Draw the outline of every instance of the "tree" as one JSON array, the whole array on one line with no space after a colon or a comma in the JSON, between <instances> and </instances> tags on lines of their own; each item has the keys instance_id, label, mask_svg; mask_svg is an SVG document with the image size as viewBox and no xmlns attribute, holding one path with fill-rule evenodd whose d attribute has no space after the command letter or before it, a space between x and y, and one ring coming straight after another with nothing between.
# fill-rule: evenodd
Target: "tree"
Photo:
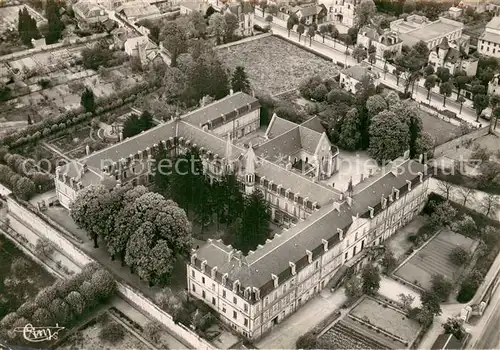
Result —
<instances>
[{"instance_id":1,"label":"tree","mask_svg":"<svg viewBox=\"0 0 500 350\"><path fill-rule=\"evenodd\" d=\"M86 308L85 300L81 294L77 291L76 290L69 293L64 300L70 307L73 313L77 315L82 315Z\"/></svg>"},{"instance_id":2,"label":"tree","mask_svg":"<svg viewBox=\"0 0 500 350\"><path fill-rule=\"evenodd\" d=\"M411 308L412 310L412 305L415 299L415 298L413 295L409 294L404 294L402 293L398 295L399 300L402 307L406 312L410 312Z\"/></svg>"},{"instance_id":3,"label":"tree","mask_svg":"<svg viewBox=\"0 0 500 350\"><path fill-rule=\"evenodd\" d=\"M311 332L307 332L298 338L296 342L296 348L299 349L315 349L317 348L318 340L316 336Z\"/></svg>"},{"instance_id":4,"label":"tree","mask_svg":"<svg viewBox=\"0 0 500 350\"><path fill-rule=\"evenodd\" d=\"M356 299L362 296L363 293L362 282L360 278L357 275L353 274L350 278L346 280L344 284L346 296L350 299Z\"/></svg>"},{"instance_id":5,"label":"tree","mask_svg":"<svg viewBox=\"0 0 500 350\"><path fill-rule=\"evenodd\" d=\"M209 19L209 30L216 38L217 45L219 45L222 41L224 37L227 32L226 23L224 16L218 13L214 13Z\"/></svg>"},{"instance_id":6,"label":"tree","mask_svg":"<svg viewBox=\"0 0 500 350\"><path fill-rule=\"evenodd\" d=\"M33 322L33 326L38 327L36 326L42 327L46 326L48 324L52 324L53 322L53 317L51 313L45 308L39 308L34 311L32 315L30 315L30 318Z\"/></svg>"},{"instance_id":7,"label":"tree","mask_svg":"<svg viewBox=\"0 0 500 350\"><path fill-rule=\"evenodd\" d=\"M297 17L295 14L291 14L288 19L287 21L287 25L288 37L290 37L290 32L293 28L295 25L299 24L299 22ZM300 42L300 37L299 40Z\"/></svg>"},{"instance_id":8,"label":"tree","mask_svg":"<svg viewBox=\"0 0 500 350\"><path fill-rule=\"evenodd\" d=\"M376 47L374 45L370 45L368 49L368 55L369 61L371 64L375 64L376 62Z\"/></svg>"},{"instance_id":9,"label":"tree","mask_svg":"<svg viewBox=\"0 0 500 350\"><path fill-rule=\"evenodd\" d=\"M459 71L455 73L454 78L454 85L456 86L457 90L457 97L460 97L460 93L462 89L466 88L466 86L469 82L470 80L468 76L463 71Z\"/></svg>"},{"instance_id":10,"label":"tree","mask_svg":"<svg viewBox=\"0 0 500 350\"><path fill-rule=\"evenodd\" d=\"M144 222L139 228L138 230L131 235L126 244L126 249L125 260L126 264L132 268L139 264L141 259L148 254L153 244L155 238L154 227L150 222Z\"/></svg>"},{"instance_id":11,"label":"tree","mask_svg":"<svg viewBox=\"0 0 500 350\"><path fill-rule=\"evenodd\" d=\"M359 146L361 142L361 135L359 131L359 125L358 111L356 108L352 108L345 117L343 121L338 143L340 147L346 150L356 150Z\"/></svg>"},{"instance_id":12,"label":"tree","mask_svg":"<svg viewBox=\"0 0 500 350\"><path fill-rule=\"evenodd\" d=\"M384 254L380 263L384 268L384 272L387 274L391 272L395 269L397 265L397 261L393 254L391 250L386 250Z\"/></svg>"},{"instance_id":13,"label":"tree","mask_svg":"<svg viewBox=\"0 0 500 350\"><path fill-rule=\"evenodd\" d=\"M388 109L388 105L386 101L381 95L373 95L368 98L366 102L366 107L371 116L375 116L379 113L384 111L384 110Z\"/></svg>"},{"instance_id":14,"label":"tree","mask_svg":"<svg viewBox=\"0 0 500 350\"><path fill-rule=\"evenodd\" d=\"M488 107L489 103L489 97L486 95L482 94L478 94L474 96L474 108L476 112L477 117L475 122L479 122L479 118L484 109Z\"/></svg>"},{"instance_id":15,"label":"tree","mask_svg":"<svg viewBox=\"0 0 500 350\"><path fill-rule=\"evenodd\" d=\"M46 42L48 45L56 43L62 38L62 33L65 27L65 26L61 19L61 14L60 10L61 8L61 4L55 0L47 0L46 5L45 16L48 22L48 31L45 36Z\"/></svg>"},{"instance_id":16,"label":"tree","mask_svg":"<svg viewBox=\"0 0 500 350\"><path fill-rule=\"evenodd\" d=\"M386 101L389 108L392 109L396 108L396 106L398 106L400 102L399 94L392 90L385 96L385 97L385 101Z\"/></svg>"},{"instance_id":17,"label":"tree","mask_svg":"<svg viewBox=\"0 0 500 350\"><path fill-rule=\"evenodd\" d=\"M451 206L449 202L444 202L437 205L434 209L434 211L429 218L429 222L432 226L437 227L444 227L450 225L453 221L457 214L456 210Z\"/></svg>"},{"instance_id":18,"label":"tree","mask_svg":"<svg viewBox=\"0 0 500 350\"><path fill-rule=\"evenodd\" d=\"M403 12L408 14L414 12L416 9L416 5L415 0L406 0L403 5Z\"/></svg>"},{"instance_id":19,"label":"tree","mask_svg":"<svg viewBox=\"0 0 500 350\"><path fill-rule=\"evenodd\" d=\"M264 16L264 12L268 5L268 4L267 0L260 0L259 4L261 8L262 12L262 16Z\"/></svg>"},{"instance_id":20,"label":"tree","mask_svg":"<svg viewBox=\"0 0 500 350\"><path fill-rule=\"evenodd\" d=\"M54 246L51 241L44 237L38 239L35 248L35 252L36 256L40 258L42 260L44 260L51 257L55 250Z\"/></svg>"},{"instance_id":21,"label":"tree","mask_svg":"<svg viewBox=\"0 0 500 350\"><path fill-rule=\"evenodd\" d=\"M489 193L484 196L482 201L481 201L480 205L484 211L486 216L490 217L491 216L495 216L496 214L500 209L500 203L497 196L493 194Z\"/></svg>"},{"instance_id":22,"label":"tree","mask_svg":"<svg viewBox=\"0 0 500 350\"><path fill-rule=\"evenodd\" d=\"M273 20L273 16L270 14L268 14L265 18L265 20L270 27L270 23L271 24Z\"/></svg>"},{"instance_id":23,"label":"tree","mask_svg":"<svg viewBox=\"0 0 500 350\"><path fill-rule=\"evenodd\" d=\"M391 161L402 155L408 148L409 142L409 131L408 124L393 112L389 111L383 111L373 118L369 127L370 143L368 151L370 155L380 163Z\"/></svg>"},{"instance_id":24,"label":"tree","mask_svg":"<svg viewBox=\"0 0 500 350\"><path fill-rule=\"evenodd\" d=\"M454 186L452 183L445 181L438 181L437 186L440 191L444 196L446 200L449 200L450 199L450 195L452 194Z\"/></svg>"},{"instance_id":25,"label":"tree","mask_svg":"<svg viewBox=\"0 0 500 350\"><path fill-rule=\"evenodd\" d=\"M310 40L310 47L312 43L312 40L314 37L316 33L316 31L313 26L311 26L308 28L307 35L309 36Z\"/></svg>"},{"instance_id":26,"label":"tree","mask_svg":"<svg viewBox=\"0 0 500 350\"><path fill-rule=\"evenodd\" d=\"M466 249L460 246L457 246L450 252L449 257L450 261L457 266L461 266L468 262L470 258L470 254L469 253Z\"/></svg>"},{"instance_id":27,"label":"tree","mask_svg":"<svg viewBox=\"0 0 500 350\"><path fill-rule=\"evenodd\" d=\"M150 321L144 325L144 334L146 338L156 344L160 342L162 334L166 331L165 330L164 326L159 322L155 320L154 321Z\"/></svg>"},{"instance_id":28,"label":"tree","mask_svg":"<svg viewBox=\"0 0 500 350\"><path fill-rule=\"evenodd\" d=\"M440 92L443 96L443 107L447 106L446 105L446 101L447 97L451 96L451 95L453 91L453 83L450 81L449 81L442 83L440 86Z\"/></svg>"},{"instance_id":29,"label":"tree","mask_svg":"<svg viewBox=\"0 0 500 350\"><path fill-rule=\"evenodd\" d=\"M18 258L14 258L14 259L11 264L10 269L14 277L19 278L25 278L26 274L30 268L30 264L29 263L25 258L20 257Z\"/></svg>"},{"instance_id":30,"label":"tree","mask_svg":"<svg viewBox=\"0 0 500 350\"><path fill-rule=\"evenodd\" d=\"M304 24L300 23L299 23L297 27L297 32L299 35L299 43L301 37L304 33L305 32L305 28Z\"/></svg>"},{"instance_id":31,"label":"tree","mask_svg":"<svg viewBox=\"0 0 500 350\"><path fill-rule=\"evenodd\" d=\"M458 186L457 189L457 194L461 197L463 201L462 205L465 206L471 194L474 195L474 193L475 193L473 189L464 187L462 186Z\"/></svg>"},{"instance_id":32,"label":"tree","mask_svg":"<svg viewBox=\"0 0 500 350\"><path fill-rule=\"evenodd\" d=\"M226 24L225 27L225 33L224 37L226 42L230 41L233 38L235 30L237 30L239 26L239 22L238 17L234 14L230 12L226 12L224 15L224 19ZM271 15L271 19L272 21L272 17ZM267 17L266 20L267 22Z\"/></svg>"},{"instance_id":33,"label":"tree","mask_svg":"<svg viewBox=\"0 0 500 350\"><path fill-rule=\"evenodd\" d=\"M427 90L428 91L427 98L430 102L430 95L431 89L435 87L437 83L438 79L436 75L432 74L432 75L427 76L424 83L424 86Z\"/></svg>"},{"instance_id":34,"label":"tree","mask_svg":"<svg viewBox=\"0 0 500 350\"><path fill-rule=\"evenodd\" d=\"M38 307L38 305L33 301L28 301L24 303L17 309L17 313L20 317L31 318L34 312Z\"/></svg>"},{"instance_id":35,"label":"tree","mask_svg":"<svg viewBox=\"0 0 500 350\"><path fill-rule=\"evenodd\" d=\"M437 75L441 83L446 83L450 81L451 76L448 68L440 67L438 67L436 71L436 75Z\"/></svg>"},{"instance_id":36,"label":"tree","mask_svg":"<svg viewBox=\"0 0 500 350\"><path fill-rule=\"evenodd\" d=\"M428 59L429 51L426 44L422 41L418 41L408 52L403 51L402 54L397 56L394 63L398 72L402 74L405 81L405 86L404 93L407 94L409 89L422 74L422 70L423 66L427 63Z\"/></svg>"},{"instance_id":37,"label":"tree","mask_svg":"<svg viewBox=\"0 0 500 350\"><path fill-rule=\"evenodd\" d=\"M240 219L237 225L237 229L235 235L235 240L234 247L246 254L248 251L256 248L258 244L264 244L266 239L269 237L269 219L268 204L260 191L256 190L249 196L245 200L244 209Z\"/></svg>"},{"instance_id":38,"label":"tree","mask_svg":"<svg viewBox=\"0 0 500 350\"><path fill-rule=\"evenodd\" d=\"M52 301L56 298L57 292L52 286L49 286L44 288L39 291L35 298L35 302L39 307L48 308Z\"/></svg>"},{"instance_id":39,"label":"tree","mask_svg":"<svg viewBox=\"0 0 500 350\"><path fill-rule=\"evenodd\" d=\"M170 67L177 67L177 59L180 54L187 52L188 44L186 35L185 31L181 29L177 22L173 21L167 21L164 26L162 26L160 33L160 39L163 43L165 49L169 52L171 61Z\"/></svg>"},{"instance_id":40,"label":"tree","mask_svg":"<svg viewBox=\"0 0 500 350\"><path fill-rule=\"evenodd\" d=\"M32 18L26 7L22 7L24 8L18 12L18 32L22 41L24 45L31 47L32 43L31 40L40 38L40 34L38 30L36 20Z\"/></svg>"},{"instance_id":41,"label":"tree","mask_svg":"<svg viewBox=\"0 0 500 350\"><path fill-rule=\"evenodd\" d=\"M457 102L461 103L460 104L460 108L459 113L460 115L462 111L463 104L466 100L463 96L459 96L457 100Z\"/></svg>"},{"instance_id":42,"label":"tree","mask_svg":"<svg viewBox=\"0 0 500 350\"><path fill-rule=\"evenodd\" d=\"M433 153L435 144L435 139L428 133L423 131L417 139L415 145L415 155L422 155L426 158L423 159L430 159L433 157ZM410 146L410 150L411 152L411 148Z\"/></svg>"},{"instance_id":43,"label":"tree","mask_svg":"<svg viewBox=\"0 0 500 350\"><path fill-rule=\"evenodd\" d=\"M156 284L165 282L170 275L173 268L173 264L174 258L172 250L170 249L167 241L160 239L152 249L138 261L136 268L138 276L142 279L148 281L150 286Z\"/></svg>"},{"instance_id":44,"label":"tree","mask_svg":"<svg viewBox=\"0 0 500 350\"><path fill-rule=\"evenodd\" d=\"M426 291L422 292L421 297L422 309L425 309L430 312L433 316L442 314L441 313L440 300L439 295L431 291Z\"/></svg>"},{"instance_id":45,"label":"tree","mask_svg":"<svg viewBox=\"0 0 500 350\"><path fill-rule=\"evenodd\" d=\"M329 31L328 24L324 23L320 25L319 28L318 28L323 40L323 44L324 43L325 35L330 32Z\"/></svg>"},{"instance_id":46,"label":"tree","mask_svg":"<svg viewBox=\"0 0 500 350\"><path fill-rule=\"evenodd\" d=\"M248 94L251 92L250 83L250 82L246 73L243 66L237 66L234 71L232 76L231 83L232 88L234 92L241 91L242 91Z\"/></svg>"},{"instance_id":47,"label":"tree","mask_svg":"<svg viewBox=\"0 0 500 350\"><path fill-rule=\"evenodd\" d=\"M194 36L197 38L201 38L201 39L205 38L205 37L207 33L207 26L206 21L202 14L198 11L193 11L189 14L190 22L192 23L194 30Z\"/></svg>"},{"instance_id":48,"label":"tree","mask_svg":"<svg viewBox=\"0 0 500 350\"><path fill-rule=\"evenodd\" d=\"M408 101L403 101L388 108L398 116L408 125L409 135L409 140L408 147L410 151L410 157L413 158L417 155L417 141L419 140L423 126L422 120L416 109Z\"/></svg>"},{"instance_id":49,"label":"tree","mask_svg":"<svg viewBox=\"0 0 500 350\"><path fill-rule=\"evenodd\" d=\"M333 23L329 23L328 26L328 31L330 35L334 40L334 49L337 41L340 34L339 30L336 27Z\"/></svg>"},{"instance_id":50,"label":"tree","mask_svg":"<svg viewBox=\"0 0 500 350\"><path fill-rule=\"evenodd\" d=\"M371 264L370 264L363 267L361 274L362 284L362 290L364 294L375 295L380 287L380 280L381 280L379 271L377 267Z\"/></svg>"},{"instance_id":51,"label":"tree","mask_svg":"<svg viewBox=\"0 0 500 350\"><path fill-rule=\"evenodd\" d=\"M443 324L444 331L445 329L445 334L451 334L455 336L458 340L462 340L466 334L466 332L463 326L463 319L456 317L451 318L449 317L446 322L446 323Z\"/></svg>"},{"instance_id":52,"label":"tree","mask_svg":"<svg viewBox=\"0 0 500 350\"><path fill-rule=\"evenodd\" d=\"M149 129L154 126L153 120L153 116L148 111L144 111L140 116L135 115L137 114L132 114L124 121L122 133L124 138L132 137L144 131Z\"/></svg>"},{"instance_id":53,"label":"tree","mask_svg":"<svg viewBox=\"0 0 500 350\"><path fill-rule=\"evenodd\" d=\"M28 200L31 199L36 192L36 188L34 182L30 179L25 177L21 177L14 185L13 189L17 196L24 200Z\"/></svg>"},{"instance_id":54,"label":"tree","mask_svg":"<svg viewBox=\"0 0 500 350\"><path fill-rule=\"evenodd\" d=\"M439 275L433 275L431 278L431 293L434 293L440 301L445 302L448 298L453 288L453 284L447 279L442 275L438 274Z\"/></svg>"},{"instance_id":55,"label":"tree","mask_svg":"<svg viewBox=\"0 0 500 350\"><path fill-rule=\"evenodd\" d=\"M87 87L86 87L81 96L81 104L85 111L88 112L94 112L95 108L96 108L95 97L94 93L91 88Z\"/></svg>"},{"instance_id":56,"label":"tree","mask_svg":"<svg viewBox=\"0 0 500 350\"><path fill-rule=\"evenodd\" d=\"M375 3L371 0L362 0L356 8L356 27L359 28L370 23L370 19L376 14L376 8Z\"/></svg>"},{"instance_id":57,"label":"tree","mask_svg":"<svg viewBox=\"0 0 500 350\"><path fill-rule=\"evenodd\" d=\"M48 310L52 315L53 320L57 323L62 324L66 324L72 318L71 311L71 310L68 304L63 300L59 298L55 298L51 303L48 308Z\"/></svg>"},{"instance_id":58,"label":"tree","mask_svg":"<svg viewBox=\"0 0 500 350\"><path fill-rule=\"evenodd\" d=\"M368 57L368 55L366 49L360 44L357 46L356 46L352 53L352 57L356 59L358 63L359 63Z\"/></svg>"}]
</instances>

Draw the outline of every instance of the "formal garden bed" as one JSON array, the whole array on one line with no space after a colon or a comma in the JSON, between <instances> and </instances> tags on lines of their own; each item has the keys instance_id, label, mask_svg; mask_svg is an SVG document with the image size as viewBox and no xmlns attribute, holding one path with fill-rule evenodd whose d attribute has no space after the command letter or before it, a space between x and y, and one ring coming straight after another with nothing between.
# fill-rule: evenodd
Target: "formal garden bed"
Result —
<instances>
[{"instance_id":1,"label":"formal garden bed","mask_svg":"<svg viewBox=\"0 0 500 350\"><path fill-rule=\"evenodd\" d=\"M320 57L282 39L274 36L270 36L263 38L243 43L217 50L218 56L227 67L233 70L238 66L243 66L248 75L253 88L260 92L274 95L297 88L307 72L307 76L319 75L325 78L333 78L339 74L338 68L330 62ZM283 63L286 56L286 64Z\"/></svg>"},{"instance_id":2,"label":"formal garden bed","mask_svg":"<svg viewBox=\"0 0 500 350\"><path fill-rule=\"evenodd\" d=\"M19 249L11 241L0 233L0 295L0 320L7 314L14 311L27 300L35 296L41 289L50 285L54 282L54 277L48 273L45 269L33 261Z\"/></svg>"},{"instance_id":3,"label":"formal garden bed","mask_svg":"<svg viewBox=\"0 0 500 350\"><path fill-rule=\"evenodd\" d=\"M87 155L86 151L87 145L89 148L89 152L94 152L104 148L110 145L103 140L98 138L97 131L90 126L84 126L86 127L72 128L65 134L63 136L57 137L49 141L48 144L54 147L67 156L72 159L79 159Z\"/></svg>"}]
</instances>

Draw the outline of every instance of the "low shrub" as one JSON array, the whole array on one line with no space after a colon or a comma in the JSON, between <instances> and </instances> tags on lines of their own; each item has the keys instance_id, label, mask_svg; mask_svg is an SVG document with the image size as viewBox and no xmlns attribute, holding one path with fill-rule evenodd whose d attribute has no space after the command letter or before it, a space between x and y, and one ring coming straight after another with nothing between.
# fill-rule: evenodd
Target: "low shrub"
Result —
<instances>
[{"instance_id":1,"label":"low shrub","mask_svg":"<svg viewBox=\"0 0 500 350\"><path fill-rule=\"evenodd\" d=\"M117 323L113 322L107 324L103 326L99 334L99 339L100 339L105 342L107 342L111 344L115 344L119 342L124 339L125 333L124 328L120 325Z\"/></svg>"}]
</instances>

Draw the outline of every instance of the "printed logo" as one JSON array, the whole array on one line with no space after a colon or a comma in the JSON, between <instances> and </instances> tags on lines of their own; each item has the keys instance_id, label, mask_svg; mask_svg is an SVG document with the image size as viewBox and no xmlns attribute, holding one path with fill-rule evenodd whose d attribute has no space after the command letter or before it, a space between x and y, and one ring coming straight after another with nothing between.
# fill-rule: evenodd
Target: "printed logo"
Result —
<instances>
[{"instance_id":1,"label":"printed logo","mask_svg":"<svg viewBox=\"0 0 500 350\"><path fill-rule=\"evenodd\" d=\"M57 324L53 327L35 327L34 328L32 324L28 324L23 327L18 327L14 329L14 332L23 334L24 339L30 342L40 342L54 340L58 340L58 334L60 331L65 329L65 327L61 327Z\"/></svg>"}]
</instances>

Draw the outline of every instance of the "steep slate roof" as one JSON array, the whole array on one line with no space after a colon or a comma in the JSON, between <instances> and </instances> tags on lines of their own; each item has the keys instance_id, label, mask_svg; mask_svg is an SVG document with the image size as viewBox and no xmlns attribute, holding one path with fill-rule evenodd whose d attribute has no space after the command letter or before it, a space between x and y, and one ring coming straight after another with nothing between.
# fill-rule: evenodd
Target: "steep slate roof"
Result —
<instances>
[{"instance_id":1,"label":"steep slate roof","mask_svg":"<svg viewBox=\"0 0 500 350\"><path fill-rule=\"evenodd\" d=\"M347 231L352 223L352 214L347 204L341 204L339 212L330 205L315 212L305 221L301 221L290 229L277 234L274 238L263 246L245 256L238 254L229 260L230 248L226 247L220 242L212 241L197 251L197 259L206 260L211 267L217 266L217 271L223 274L228 272L228 278L233 281L239 280L242 286L253 286L261 289L261 298L273 289L271 274L276 274L281 280L289 278L291 274L289 262L295 263L297 273L307 265L306 250L313 252L313 260L323 249L322 239L329 240L329 248L339 241L337 228Z\"/></svg>"},{"instance_id":2,"label":"steep slate roof","mask_svg":"<svg viewBox=\"0 0 500 350\"><path fill-rule=\"evenodd\" d=\"M216 102L182 116L181 119L194 125L199 126L219 118L223 115L227 117L227 118L236 116L235 110L239 110L241 112L249 109L254 110L260 107L257 98L242 92L237 92L232 95L227 96L221 99Z\"/></svg>"},{"instance_id":3,"label":"steep slate roof","mask_svg":"<svg viewBox=\"0 0 500 350\"><path fill-rule=\"evenodd\" d=\"M275 137L268 141L260 145L256 150L256 155L266 158L273 156L291 156L298 152L302 149L301 141L301 137L298 126L295 126L294 128L287 131L280 135Z\"/></svg>"},{"instance_id":4,"label":"steep slate roof","mask_svg":"<svg viewBox=\"0 0 500 350\"><path fill-rule=\"evenodd\" d=\"M279 117L275 114L273 114L273 116L270 122L266 131L266 135L270 138L272 138L280 135L292 129L297 127L297 124L287 120Z\"/></svg>"},{"instance_id":5,"label":"steep slate roof","mask_svg":"<svg viewBox=\"0 0 500 350\"><path fill-rule=\"evenodd\" d=\"M316 150L317 147L321 139L322 134L320 133L305 127L299 126L298 129L299 131L301 144L303 149L309 153L314 154L315 154Z\"/></svg>"},{"instance_id":6,"label":"steep slate roof","mask_svg":"<svg viewBox=\"0 0 500 350\"><path fill-rule=\"evenodd\" d=\"M318 116L314 116L301 124L299 125L315 131L321 133L325 132L325 129L321 123L321 121L319 117Z\"/></svg>"}]
</instances>

